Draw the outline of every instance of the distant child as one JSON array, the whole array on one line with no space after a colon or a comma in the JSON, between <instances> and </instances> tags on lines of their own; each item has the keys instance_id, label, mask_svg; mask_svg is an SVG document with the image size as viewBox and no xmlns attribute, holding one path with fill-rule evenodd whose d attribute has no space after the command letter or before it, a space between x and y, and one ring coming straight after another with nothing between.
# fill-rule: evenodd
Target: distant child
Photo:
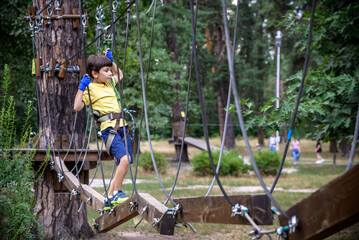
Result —
<instances>
[{"instance_id":1,"label":"distant child","mask_svg":"<svg viewBox=\"0 0 359 240\"><path fill-rule=\"evenodd\" d=\"M325 161L321 156L320 154L322 151L320 140L318 140L316 144L315 152L316 152L317 161L314 163L320 164L324 162Z\"/></svg>"},{"instance_id":2,"label":"distant child","mask_svg":"<svg viewBox=\"0 0 359 240\"><path fill-rule=\"evenodd\" d=\"M115 92L111 82L113 80L115 86L118 82L118 77L117 66L113 61L113 57L109 48L103 53L107 56L101 55L92 55L88 57L86 67L87 74L84 75L78 88L74 103L74 111L80 111L85 105L89 107L91 101L93 110L98 113L98 117L97 121L100 125L103 140L108 146L108 150L113 157L117 160L117 167L114 178L108 191L108 195L109 201L105 200L104 210L109 210L113 207L129 199L122 191L122 184L129 167L125 143L125 136L127 140L127 149L131 164L133 161L131 143L127 125L121 118L121 109L117 100ZM124 77L121 70L119 72L120 80ZM93 83L90 82L90 77L93 78ZM90 95L87 93L89 88Z\"/></svg>"},{"instance_id":3,"label":"distant child","mask_svg":"<svg viewBox=\"0 0 359 240\"><path fill-rule=\"evenodd\" d=\"M292 155L294 160L294 164L297 164L298 161L300 156L300 150L299 141L297 139L293 139L293 141L291 143Z\"/></svg>"}]
</instances>

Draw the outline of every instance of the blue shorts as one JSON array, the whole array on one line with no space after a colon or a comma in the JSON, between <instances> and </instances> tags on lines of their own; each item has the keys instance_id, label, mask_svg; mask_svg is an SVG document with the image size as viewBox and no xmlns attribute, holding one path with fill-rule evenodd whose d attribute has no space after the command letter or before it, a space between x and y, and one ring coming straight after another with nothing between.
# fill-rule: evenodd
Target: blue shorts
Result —
<instances>
[{"instance_id":1,"label":"blue shorts","mask_svg":"<svg viewBox=\"0 0 359 240\"><path fill-rule=\"evenodd\" d=\"M119 164L122 157L127 155L126 150L125 138L122 142L123 135L124 137L123 127L121 127L120 130L120 134L116 133L115 137L111 145L110 152L111 155L114 156L117 160L117 165ZM130 162L132 165L133 161L132 151L131 144L131 140L129 135L128 133L126 137L127 141L128 152L130 159L131 157ZM107 139L109 134L110 133L108 132L114 128L109 127L101 132L104 143ZM128 131L128 127L126 125L126 132Z\"/></svg>"}]
</instances>

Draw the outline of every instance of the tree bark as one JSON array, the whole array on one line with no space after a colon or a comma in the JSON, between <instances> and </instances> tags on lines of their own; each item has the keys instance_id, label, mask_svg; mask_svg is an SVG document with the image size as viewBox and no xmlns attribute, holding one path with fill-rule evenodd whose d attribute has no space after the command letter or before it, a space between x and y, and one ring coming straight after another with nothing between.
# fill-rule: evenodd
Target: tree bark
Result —
<instances>
[{"instance_id":1,"label":"tree bark","mask_svg":"<svg viewBox=\"0 0 359 240\"><path fill-rule=\"evenodd\" d=\"M340 142L339 146L341 150L341 157L345 157L349 158L351 147L351 142L349 140L345 139L344 139Z\"/></svg>"},{"instance_id":2,"label":"tree bark","mask_svg":"<svg viewBox=\"0 0 359 240\"><path fill-rule=\"evenodd\" d=\"M225 117L226 113L224 109L227 105L228 94L229 84L228 76L224 76L220 81L216 83L217 87L216 86L217 92L217 102L219 121L219 129L222 142L223 140L224 133ZM215 52L217 59L217 68L216 66L217 72L223 66L225 53L225 38L222 24L221 23L221 16L217 14L217 19L215 28L216 32L215 33L216 41L215 48ZM235 137L233 124L231 115L229 115L228 118L226 133L226 138L224 142L224 147L228 150L234 149L235 143Z\"/></svg>"},{"instance_id":3,"label":"tree bark","mask_svg":"<svg viewBox=\"0 0 359 240\"><path fill-rule=\"evenodd\" d=\"M41 72L40 77L37 78L38 96L38 124L39 128L42 133L37 147L42 149L52 146L52 149L63 148L81 148L85 132L86 120L85 111L79 112L77 118L77 123L74 130L74 137L72 146L68 146L68 142L62 142L61 139L70 139L73 129L73 100L75 96L79 82L80 74L71 73L67 73L63 79L58 78L56 74L50 70L46 72ZM58 182L57 173L48 167L45 172L43 178L35 184L36 199L38 203L36 207L36 214L44 228L45 239L57 239L88 238L92 236L93 232L87 221L86 203L80 210L81 201L74 196L72 198L69 192L62 186ZM81 27L73 28L73 20L64 20L64 31L57 20L48 21L44 21L43 30L43 38L41 33L36 35L37 47L37 57L42 59L43 65L49 64L51 69L55 66L54 62L60 63L63 59L73 57L82 47L82 40ZM63 3L64 14L72 14L72 9L79 9L79 1L75 0L65 0ZM42 10L49 2L45 0L33 0L33 5ZM78 60L82 55L70 59L66 66L78 66ZM55 9L54 3L50 6L54 14L59 14ZM79 175L87 176L89 175L83 172ZM43 12L47 13L46 7Z\"/></svg>"}]
</instances>

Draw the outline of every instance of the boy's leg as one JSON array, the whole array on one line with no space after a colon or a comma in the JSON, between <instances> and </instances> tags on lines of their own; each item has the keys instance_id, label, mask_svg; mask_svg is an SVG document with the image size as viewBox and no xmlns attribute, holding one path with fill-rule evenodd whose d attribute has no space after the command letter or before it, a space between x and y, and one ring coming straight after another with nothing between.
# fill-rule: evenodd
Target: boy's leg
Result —
<instances>
[{"instance_id":1,"label":"boy's leg","mask_svg":"<svg viewBox=\"0 0 359 240\"><path fill-rule=\"evenodd\" d=\"M114 190L115 191L122 190L122 184L129 167L127 157L125 154L120 160L120 162L116 170L115 175L112 182L108 193L109 195L113 195Z\"/></svg>"}]
</instances>

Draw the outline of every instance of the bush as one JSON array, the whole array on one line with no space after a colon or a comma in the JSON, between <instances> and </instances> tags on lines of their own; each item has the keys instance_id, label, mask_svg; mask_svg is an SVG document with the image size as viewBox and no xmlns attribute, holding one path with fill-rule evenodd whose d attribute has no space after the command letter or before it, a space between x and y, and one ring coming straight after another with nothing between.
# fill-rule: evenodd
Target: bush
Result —
<instances>
[{"instance_id":1,"label":"bush","mask_svg":"<svg viewBox=\"0 0 359 240\"><path fill-rule=\"evenodd\" d=\"M15 125L16 121L16 116L13 96L8 96L9 76L9 69L5 66L3 77L2 90L4 94L1 100L0 123L0 152L1 156L0 163L0 236L5 239L32 239L36 237L33 233L42 234L38 222L34 213L35 200L35 196L32 188L34 184L35 178L32 165L32 161L36 151L21 152L23 151L9 151L13 148L23 148L27 147L29 142L31 129L29 122L33 104L29 103L26 114L27 118L23 122L21 132L16 133Z\"/></svg>"},{"instance_id":2,"label":"bush","mask_svg":"<svg viewBox=\"0 0 359 240\"><path fill-rule=\"evenodd\" d=\"M152 160L151 155L152 154L148 151L144 151L140 156L139 162L139 166L143 168L144 170L149 171L155 171ZM167 161L162 153L154 151L153 152L154 156L157 167L159 173L163 173L162 174L166 172L167 165Z\"/></svg>"},{"instance_id":3,"label":"bush","mask_svg":"<svg viewBox=\"0 0 359 240\"><path fill-rule=\"evenodd\" d=\"M237 153L234 151L225 152L222 156L222 158L218 175L222 176L231 175L237 175L241 172L245 172L246 168L243 163L243 159L238 157ZM202 151L201 153L193 157L191 161L195 174L203 176L209 175L213 175L213 172L210 160L207 151ZM216 168L218 163L220 152L216 151L212 152L213 160Z\"/></svg>"},{"instance_id":4,"label":"bush","mask_svg":"<svg viewBox=\"0 0 359 240\"><path fill-rule=\"evenodd\" d=\"M276 175L278 167L279 166L281 157L278 152L274 151L269 151L264 150L257 152L254 154L254 158L260 171L265 174L270 175Z\"/></svg>"}]
</instances>

